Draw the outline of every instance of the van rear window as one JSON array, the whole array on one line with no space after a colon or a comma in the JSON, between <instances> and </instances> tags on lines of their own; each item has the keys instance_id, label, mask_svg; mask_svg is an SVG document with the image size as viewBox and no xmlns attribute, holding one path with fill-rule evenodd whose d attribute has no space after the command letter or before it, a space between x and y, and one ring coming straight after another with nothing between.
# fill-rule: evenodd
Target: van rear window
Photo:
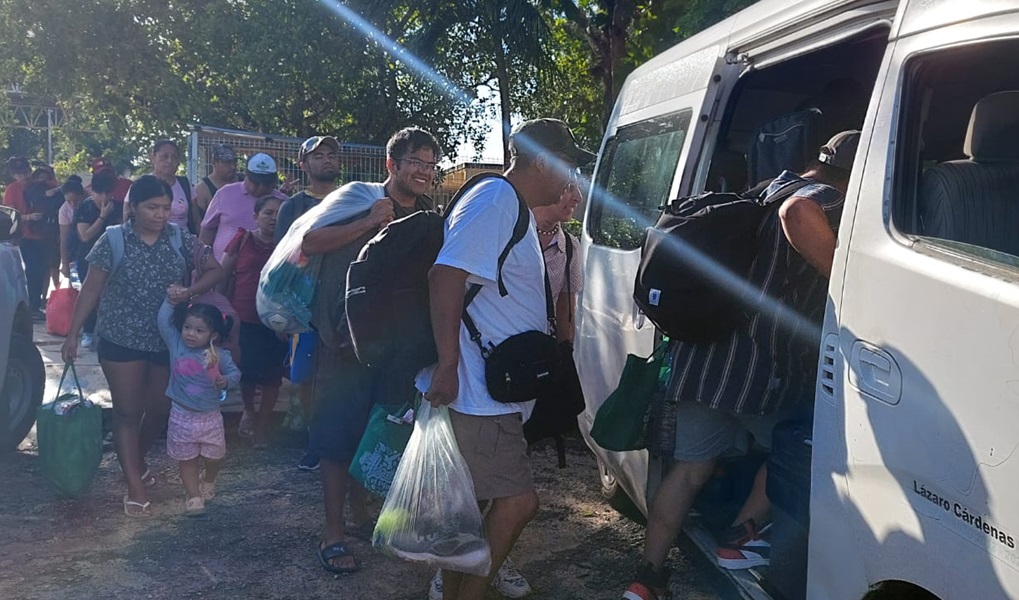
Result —
<instances>
[{"instance_id":1,"label":"van rear window","mask_svg":"<svg viewBox=\"0 0 1019 600\"><path fill-rule=\"evenodd\" d=\"M595 244L627 250L639 248L642 244L645 230L657 221L662 206L668 199L682 149L691 121L692 111L686 111L654 118L620 129L616 135L607 142L592 195L588 231Z\"/></svg>"}]
</instances>

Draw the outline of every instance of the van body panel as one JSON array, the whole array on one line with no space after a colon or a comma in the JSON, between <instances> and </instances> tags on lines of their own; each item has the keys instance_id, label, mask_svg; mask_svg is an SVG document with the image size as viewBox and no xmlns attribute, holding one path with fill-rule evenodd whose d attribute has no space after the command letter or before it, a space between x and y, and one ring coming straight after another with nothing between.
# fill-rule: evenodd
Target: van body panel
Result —
<instances>
[{"instance_id":1,"label":"van body panel","mask_svg":"<svg viewBox=\"0 0 1019 600\"><path fill-rule=\"evenodd\" d=\"M763 68L811 52L834 45L868 30L891 26L898 4L895 0L886 0L882 2L870 3L854 3L860 5L848 7L842 12L830 15L823 21L816 22L780 37L775 35L765 38L756 38L743 42L737 41L735 34L731 40L731 53L740 56L755 68Z\"/></svg>"},{"instance_id":2,"label":"van body panel","mask_svg":"<svg viewBox=\"0 0 1019 600\"><path fill-rule=\"evenodd\" d=\"M824 345L832 350L833 365L822 364L815 406L808 597L859 600L871 585L887 580L911 581L942 598L1002 598L1019 596L1019 517L1014 510L1019 467L1015 459L1019 407L1016 368L1019 350L1019 272L973 260L954 260L931 244L896 231L891 219L898 150L908 140L900 139L907 61L928 51L1019 32L1019 16L1014 12L961 24L955 15L988 14L988 2L923 2L933 12L900 9L898 31L919 32L899 39L884 61L882 89L876 89L858 153L843 218L824 331ZM824 379L826 369L833 378L828 392ZM930 30L936 23L959 23Z\"/></svg>"},{"instance_id":3,"label":"van body panel","mask_svg":"<svg viewBox=\"0 0 1019 600\"><path fill-rule=\"evenodd\" d=\"M894 32L895 37L907 36L938 28L975 21L992 15L1013 13L1017 8L1013 0L903 0L900 5L897 21L898 26Z\"/></svg>"}]
</instances>

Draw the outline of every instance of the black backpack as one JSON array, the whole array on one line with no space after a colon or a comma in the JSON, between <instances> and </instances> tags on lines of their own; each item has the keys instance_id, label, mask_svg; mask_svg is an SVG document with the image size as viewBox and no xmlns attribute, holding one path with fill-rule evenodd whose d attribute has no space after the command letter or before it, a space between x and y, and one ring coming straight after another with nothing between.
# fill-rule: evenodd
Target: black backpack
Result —
<instances>
[{"instance_id":1,"label":"black backpack","mask_svg":"<svg viewBox=\"0 0 1019 600\"><path fill-rule=\"evenodd\" d=\"M554 393L550 395L539 396L530 417L523 425L524 436L528 444L532 444L551 437L555 444L559 468L566 468L565 435L578 430L578 415L584 410L586 405L576 366L574 362L572 345L568 342L560 342L556 375L559 380L555 382ZM572 294L570 272L575 250L570 236L566 233L565 240L566 263L565 268L565 284L567 293ZM570 311L572 321L572 303Z\"/></svg>"},{"instance_id":2,"label":"black backpack","mask_svg":"<svg viewBox=\"0 0 1019 600\"><path fill-rule=\"evenodd\" d=\"M740 289L747 281L757 248L757 235L762 223L771 210L810 182L794 181L767 197L746 197L730 193L709 192L696 196L669 201L655 226L648 229L634 286L634 298L641 311L670 338L688 342L710 342L735 329L746 317Z\"/></svg>"},{"instance_id":3,"label":"black backpack","mask_svg":"<svg viewBox=\"0 0 1019 600\"><path fill-rule=\"evenodd\" d=\"M348 269L345 302L346 318L357 359L366 367L382 367L398 356L402 367L415 370L434 363L437 359L431 325L428 289L428 272L434 263L443 244L445 216L429 211L421 211L392 222L362 248L357 258ZM502 267L511 249L526 235L530 222L530 213L522 203L511 238L498 258L498 285L503 296L507 294L502 278ZM444 215L449 215L457 201L478 182L488 178L505 179L501 175L488 173L475 176L460 187L445 209Z\"/></svg>"}]
</instances>

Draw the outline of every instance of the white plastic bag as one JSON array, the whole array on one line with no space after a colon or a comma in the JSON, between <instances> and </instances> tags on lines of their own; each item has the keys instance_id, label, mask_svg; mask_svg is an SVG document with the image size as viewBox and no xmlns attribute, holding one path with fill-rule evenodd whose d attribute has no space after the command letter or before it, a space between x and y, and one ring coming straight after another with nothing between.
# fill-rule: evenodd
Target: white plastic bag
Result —
<instances>
[{"instance_id":1,"label":"white plastic bag","mask_svg":"<svg viewBox=\"0 0 1019 600\"><path fill-rule=\"evenodd\" d=\"M257 312L263 323L278 333L287 334L300 333L310 330L311 307L321 261L321 256L305 256L301 249L306 234L310 231L348 220L368 211L375 202L386 195L383 183L351 182L329 194L321 203L308 211L295 221L276 247L261 272L256 297Z\"/></svg>"},{"instance_id":2,"label":"white plastic bag","mask_svg":"<svg viewBox=\"0 0 1019 600\"><path fill-rule=\"evenodd\" d=\"M426 401L421 401L413 433L398 467L374 531L372 544L388 554L413 562L422 562L434 567L486 577L491 566L490 548L484 537L482 518L477 502L471 477L456 442L446 406L434 408Z\"/></svg>"}]
</instances>

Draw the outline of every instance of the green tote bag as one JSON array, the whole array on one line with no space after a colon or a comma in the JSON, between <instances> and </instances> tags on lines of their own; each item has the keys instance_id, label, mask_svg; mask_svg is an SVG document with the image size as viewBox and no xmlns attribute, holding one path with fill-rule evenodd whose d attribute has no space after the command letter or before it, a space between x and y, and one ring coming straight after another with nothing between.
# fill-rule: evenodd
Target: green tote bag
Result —
<instances>
[{"instance_id":1,"label":"green tote bag","mask_svg":"<svg viewBox=\"0 0 1019 600\"><path fill-rule=\"evenodd\" d=\"M385 498L388 493L401 458L413 431L413 420L404 420L411 408L407 403L395 411L391 408L376 403L371 412L366 429L350 466L349 473L369 491L378 496Z\"/></svg>"},{"instance_id":2,"label":"green tote bag","mask_svg":"<svg viewBox=\"0 0 1019 600\"><path fill-rule=\"evenodd\" d=\"M57 390L57 397L52 401L39 407L37 414L37 433L40 461L43 472L59 494L65 496L77 496L86 490L98 469L102 456L102 408L87 400L82 393L73 363L66 363ZM60 393L69 370L73 376L76 392Z\"/></svg>"},{"instance_id":3,"label":"green tote bag","mask_svg":"<svg viewBox=\"0 0 1019 600\"><path fill-rule=\"evenodd\" d=\"M600 447L613 451L627 451L647 448L647 420L653 397L659 388L666 346L663 341L650 357L641 357L634 355L628 355L617 387L608 397L597 412L591 431L591 436Z\"/></svg>"}]
</instances>

